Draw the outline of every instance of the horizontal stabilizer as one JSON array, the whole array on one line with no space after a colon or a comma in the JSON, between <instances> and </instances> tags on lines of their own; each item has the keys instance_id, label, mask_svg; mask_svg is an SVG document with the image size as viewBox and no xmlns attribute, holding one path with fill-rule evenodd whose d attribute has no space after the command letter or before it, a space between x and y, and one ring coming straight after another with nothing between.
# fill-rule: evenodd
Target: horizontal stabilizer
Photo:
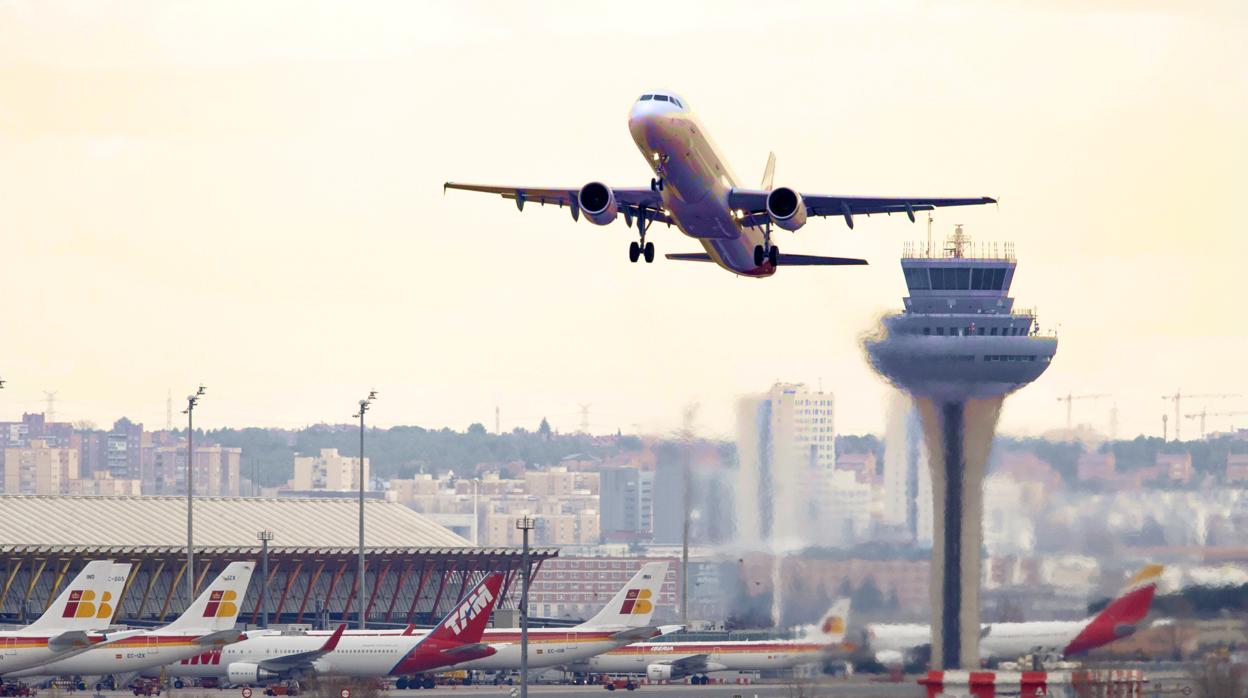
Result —
<instances>
[{"instance_id":1,"label":"horizontal stabilizer","mask_svg":"<svg viewBox=\"0 0 1248 698\"><path fill-rule=\"evenodd\" d=\"M665 254L666 259L678 261L688 261L709 262L713 261L708 254L702 253L678 253L674 254Z\"/></svg>"},{"instance_id":2,"label":"horizontal stabilizer","mask_svg":"<svg viewBox=\"0 0 1248 698\"><path fill-rule=\"evenodd\" d=\"M819 256L781 253L778 257L779 266L830 266L853 265L866 265L867 261L863 259Z\"/></svg>"}]
</instances>

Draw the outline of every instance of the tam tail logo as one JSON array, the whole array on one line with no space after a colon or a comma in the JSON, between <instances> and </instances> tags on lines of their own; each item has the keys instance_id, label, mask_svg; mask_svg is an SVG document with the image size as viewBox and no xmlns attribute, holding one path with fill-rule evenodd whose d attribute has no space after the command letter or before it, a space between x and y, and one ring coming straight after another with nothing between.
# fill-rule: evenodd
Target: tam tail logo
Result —
<instances>
[{"instance_id":1,"label":"tam tail logo","mask_svg":"<svg viewBox=\"0 0 1248 698\"><path fill-rule=\"evenodd\" d=\"M203 613L204 618L231 617L238 614L237 597L237 592L229 590L213 590Z\"/></svg>"},{"instance_id":2,"label":"tam tail logo","mask_svg":"<svg viewBox=\"0 0 1248 698\"><path fill-rule=\"evenodd\" d=\"M96 602L96 594L95 590L72 590L66 603L62 618L98 618L102 619L111 618L113 614L112 595L109 591L104 592L98 606Z\"/></svg>"},{"instance_id":3,"label":"tam tail logo","mask_svg":"<svg viewBox=\"0 0 1248 698\"><path fill-rule=\"evenodd\" d=\"M627 615L652 613L653 609L652 595L652 591L648 589L629 589L621 607L620 613Z\"/></svg>"},{"instance_id":4,"label":"tam tail logo","mask_svg":"<svg viewBox=\"0 0 1248 698\"><path fill-rule=\"evenodd\" d=\"M494 599L488 588L482 585L473 596L460 606L455 615L447 620L447 626L455 635L459 635L471 620L477 617Z\"/></svg>"}]
</instances>

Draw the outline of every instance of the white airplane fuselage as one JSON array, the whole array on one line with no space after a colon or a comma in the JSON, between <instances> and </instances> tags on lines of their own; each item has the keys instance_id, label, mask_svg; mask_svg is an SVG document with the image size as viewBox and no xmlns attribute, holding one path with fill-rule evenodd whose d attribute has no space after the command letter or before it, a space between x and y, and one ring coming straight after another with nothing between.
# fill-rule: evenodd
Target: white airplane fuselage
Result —
<instances>
[{"instance_id":1,"label":"white airplane fuselage","mask_svg":"<svg viewBox=\"0 0 1248 698\"><path fill-rule=\"evenodd\" d=\"M820 642L779 640L775 641L671 642L648 642L636 643L594 656L575 668L595 673L631 673L646 674L649 666L667 664L693 657L706 656L707 671L748 671L787 668L822 661L832 648L828 643Z\"/></svg>"},{"instance_id":2,"label":"white airplane fuselage","mask_svg":"<svg viewBox=\"0 0 1248 698\"><path fill-rule=\"evenodd\" d=\"M740 225L728 203L728 194L738 184L736 179L692 112L663 101L648 100L635 102L629 118L629 128L635 143L649 164L665 182L660 192L666 209L677 226L684 234L699 241L712 260L724 269L743 276L766 277L775 273L775 267L765 260L761 266L754 263L754 248L765 244L762 229Z\"/></svg>"}]
</instances>

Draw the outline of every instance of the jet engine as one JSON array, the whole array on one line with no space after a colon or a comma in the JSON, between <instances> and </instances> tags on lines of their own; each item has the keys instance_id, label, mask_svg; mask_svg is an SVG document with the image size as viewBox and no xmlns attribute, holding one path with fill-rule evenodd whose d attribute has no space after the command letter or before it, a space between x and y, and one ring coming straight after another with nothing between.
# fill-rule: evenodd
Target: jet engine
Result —
<instances>
[{"instance_id":1,"label":"jet engine","mask_svg":"<svg viewBox=\"0 0 1248 698\"><path fill-rule=\"evenodd\" d=\"M578 194L578 203L580 208L591 222L597 225L606 225L614 221L618 213L618 206L612 190L601 182L591 182L582 187Z\"/></svg>"},{"instance_id":2,"label":"jet engine","mask_svg":"<svg viewBox=\"0 0 1248 698\"><path fill-rule=\"evenodd\" d=\"M789 231L795 231L803 226L807 219L807 211L803 200L798 192L786 187L774 188L766 197L766 210L773 223L779 227Z\"/></svg>"},{"instance_id":3,"label":"jet engine","mask_svg":"<svg viewBox=\"0 0 1248 698\"><path fill-rule=\"evenodd\" d=\"M235 662L229 664L227 668L228 683L240 685L255 684L261 681L276 678L277 674L261 668L258 664L245 662Z\"/></svg>"},{"instance_id":4,"label":"jet engine","mask_svg":"<svg viewBox=\"0 0 1248 698\"><path fill-rule=\"evenodd\" d=\"M651 664L647 666L646 673L648 679L653 681L668 680L682 678L684 674L678 674L674 673L672 664Z\"/></svg>"}]
</instances>

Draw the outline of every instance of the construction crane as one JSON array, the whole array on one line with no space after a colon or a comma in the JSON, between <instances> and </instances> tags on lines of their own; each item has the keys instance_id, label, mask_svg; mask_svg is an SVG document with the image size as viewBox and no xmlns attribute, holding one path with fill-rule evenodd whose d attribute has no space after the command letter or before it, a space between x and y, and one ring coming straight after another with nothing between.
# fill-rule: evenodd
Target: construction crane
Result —
<instances>
[{"instance_id":1,"label":"construction crane","mask_svg":"<svg viewBox=\"0 0 1248 698\"><path fill-rule=\"evenodd\" d=\"M1200 422L1201 438L1204 439L1206 435L1206 417L1216 417L1248 415L1248 411L1241 410L1237 411L1209 412L1203 408L1201 412L1183 415L1187 419L1195 419L1199 418Z\"/></svg>"},{"instance_id":2,"label":"construction crane","mask_svg":"<svg viewBox=\"0 0 1248 698\"><path fill-rule=\"evenodd\" d=\"M1067 395L1058 397L1057 401L1066 403L1066 429L1069 430L1072 428L1072 405L1075 400L1090 399L1096 399L1112 397L1110 394L1091 394L1075 395L1068 393Z\"/></svg>"},{"instance_id":3,"label":"construction crane","mask_svg":"<svg viewBox=\"0 0 1248 698\"><path fill-rule=\"evenodd\" d=\"M1181 390L1177 390L1173 395L1163 395L1161 399L1173 401L1174 405L1175 441L1181 441L1180 432L1180 407L1182 398L1223 399L1228 398L1241 397L1241 394L1182 394Z\"/></svg>"}]
</instances>

